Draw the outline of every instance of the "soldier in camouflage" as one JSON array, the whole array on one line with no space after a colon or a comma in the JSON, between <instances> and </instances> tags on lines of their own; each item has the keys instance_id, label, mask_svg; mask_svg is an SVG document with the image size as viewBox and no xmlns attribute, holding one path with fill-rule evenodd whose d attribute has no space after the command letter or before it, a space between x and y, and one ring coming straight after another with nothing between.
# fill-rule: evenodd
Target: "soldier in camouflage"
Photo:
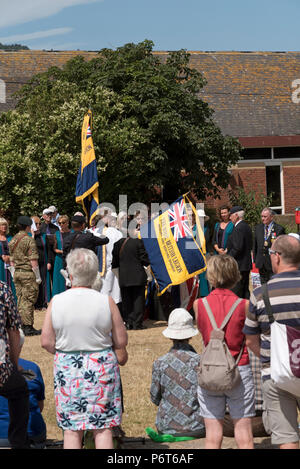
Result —
<instances>
[{"instance_id":1,"label":"soldier in camouflage","mask_svg":"<svg viewBox=\"0 0 300 469\"><path fill-rule=\"evenodd\" d=\"M38 252L35 240L28 235L32 222L30 218L26 216L20 216L17 221L18 233L12 239L9 244L11 258L11 262L15 270L14 275L14 281L18 304L18 310L22 320L22 326L25 336L39 335L42 331L34 329L33 325L34 319L34 306L37 300L39 287L41 280L38 264Z\"/></svg>"}]
</instances>

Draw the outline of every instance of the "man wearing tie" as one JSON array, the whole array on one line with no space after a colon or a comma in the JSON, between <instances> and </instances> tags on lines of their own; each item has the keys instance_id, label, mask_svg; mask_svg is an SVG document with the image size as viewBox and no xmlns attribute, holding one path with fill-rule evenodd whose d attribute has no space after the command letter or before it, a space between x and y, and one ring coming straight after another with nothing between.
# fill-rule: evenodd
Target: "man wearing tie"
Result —
<instances>
[{"instance_id":1,"label":"man wearing tie","mask_svg":"<svg viewBox=\"0 0 300 469\"><path fill-rule=\"evenodd\" d=\"M262 283L267 283L273 274L269 253L268 251L275 239L280 235L285 234L285 229L280 225L274 222L274 212L269 208L264 208L261 213L262 224L256 225L255 230L254 237L253 258L255 265L259 270L260 278Z\"/></svg>"}]
</instances>

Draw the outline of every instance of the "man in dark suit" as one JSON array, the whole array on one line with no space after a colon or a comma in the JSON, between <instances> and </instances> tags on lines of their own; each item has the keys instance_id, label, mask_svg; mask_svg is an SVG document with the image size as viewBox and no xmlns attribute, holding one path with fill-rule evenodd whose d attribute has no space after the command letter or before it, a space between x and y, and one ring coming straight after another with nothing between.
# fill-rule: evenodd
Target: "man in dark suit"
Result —
<instances>
[{"instance_id":1,"label":"man in dark suit","mask_svg":"<svg viewBox=\"0 0 300 469\"><path fill-rule=\"evenodd\" d=\"M76 248L83 248L90 249L96 253L96 247L99 246L104 245L109 243L109 239L103 235L99 236L96 236L89 232L85 232L85 217L78 215L74 215L71 219L71 225L74 232L70 234L67 238L64 243L63 252L62 256L63 260L64 268L66 268L66 257L70 251Z\"/></svg>"},{"instance_id":2,"label":"man in dark suit","mask_svg":"<svg viewBox=\"0 0 300 469\"><path fill-rule=\"evenodd\" d=\"M230 219L234 225L234 228L228 240L227 249L227 254L231 255L238 263L241 279L232 290L238 297L249 299L250 295L249 286L249 276L252 266L251 249L252 251L252 231L249 225L244 220L244 212L242 207L238 206L235 206L230 209Z\"/></svg>"},{"instance_id":3,"label":"man in dark suit","mask_svg":"<svg viewBox=\"0 0 300 469\"><path fill-rule=\"evenodd\" d=\"M257 225L256 224L254 236L253 259L256 266L259 270L260 278L262 283L267 283L270 279L273 274L269 253L269 248L271 248L272 244L277 237L285 233L285 229L280 225L274 222L274 212L269 208L264 208L261 213L262 223Z\"/></svg>"},{"instance_id":4,"label":"man in dark suit","mask_svg":"<svg viewBox=\"0 0 300 469\"><path fill-rule=\"evenodd\" d=\"M122 303L122 316L127 329L144 329L143 321L145 308L145 288L147 281L147 276L145 268L149 266L150 262L142 240L137 238L137 232L129 226L128 228L129 236L126 238L122 238L115 243L112 252L112 269L119 269L119 283L121 291Z\"/></svg>"}]
</instances>

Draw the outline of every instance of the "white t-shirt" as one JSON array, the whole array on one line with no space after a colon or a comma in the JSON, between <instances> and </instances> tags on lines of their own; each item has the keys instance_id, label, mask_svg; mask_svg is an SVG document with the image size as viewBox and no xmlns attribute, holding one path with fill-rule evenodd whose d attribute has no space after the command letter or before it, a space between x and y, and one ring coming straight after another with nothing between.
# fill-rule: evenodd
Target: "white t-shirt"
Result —
<instances>
[{"instance_id":1,"label":"white t-shirt","mask_svg":"<svg viewBox=\"0 0 300 469\"><path fill-rule=\"evenodd\" d=\"M62 293L54 296L52 300L52 323L56 336L56 349L62 351L68 352L73 351L98 351L112 346L111 332L112 328L111 314L108 296L88 288L72 288Z\"/></svg>"}]
</instances>

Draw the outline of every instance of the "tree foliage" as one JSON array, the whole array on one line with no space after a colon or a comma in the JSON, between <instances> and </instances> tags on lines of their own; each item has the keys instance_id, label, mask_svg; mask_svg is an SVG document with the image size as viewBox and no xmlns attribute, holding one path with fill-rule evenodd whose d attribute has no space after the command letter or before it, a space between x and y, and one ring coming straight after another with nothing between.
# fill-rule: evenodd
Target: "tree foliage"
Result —
<instances>
[{"instance_id":1,"label":"tree foliage","mask_svg":"<svg viewBox=\"0 0 300 469\"><path fill-rule=\"evenodd\" d=\"M189 68L189 55L183 50L171 53L164 61L152 52L153 43L147 40L138 44L128 44L115 50L103 49L96 58L86 62L82 57L73 58L61 69L52 67L45 73L34 76L30 82L21 89L17 109L0 116L0 155L2 163L0 175L0 207L31 213L51 204L58 205L60 212L69 212L75 208L75 186L80 159L81 127L84 114L90 106L93 112L92 132L97 161L100 200L117 204L119 194L127 194L129 203L136 201L147 203L155 197L155 187L171 185L178 194L192 190L199 199L208 194L217 194L218 188L227 186L229 176L227 167L236 163L240 156L240 147L236 139L223 135L212 119L212 110L199 97L199 92L206 83L199 71Z\"/></svg>"},{"instance_id":2,"label":"tree foliage","mask_svg":"<svg viewBox=\"0 0 300 469\"><path fill-rule=\"evenodd\" d=\"M11 51L28 50L29 50L29 47L24 45L16 44L4 44L0 43L0 50Z\"/></svg>"}]
</instances>

